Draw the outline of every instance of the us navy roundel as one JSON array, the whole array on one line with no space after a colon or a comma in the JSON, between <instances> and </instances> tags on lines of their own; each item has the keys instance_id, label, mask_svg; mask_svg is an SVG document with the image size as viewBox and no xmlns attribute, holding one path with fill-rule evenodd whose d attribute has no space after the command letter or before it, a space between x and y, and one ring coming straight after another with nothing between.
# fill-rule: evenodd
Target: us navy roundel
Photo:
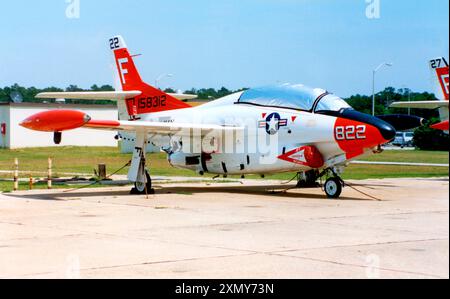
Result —
<instances>
[{"instance_id":1,"label":"us navy roundel","mask_svg":"<svg viewBox=\"0 0 450 299\"><path fill-rule=\"evenodd\" d=\"M262 121L260 121L259 126L261 128L265 128L266 132L270 135L274 135L278 133L280 127L284 127L287 126L288 120L286 119L281 119L281 117L279 113L273 113L268 116L267 116L266 120Z\"/></svg>"}]
</instances>

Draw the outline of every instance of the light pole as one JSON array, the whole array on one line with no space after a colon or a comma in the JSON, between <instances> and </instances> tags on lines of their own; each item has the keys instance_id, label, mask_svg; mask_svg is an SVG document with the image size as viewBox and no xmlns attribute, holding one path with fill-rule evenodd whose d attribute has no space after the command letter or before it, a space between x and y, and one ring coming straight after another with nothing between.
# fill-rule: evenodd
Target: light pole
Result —
<instances>
[{"instance_id":1,"label":"light pole","mask_svg":"<svg viewBox=\"0 0 450 299\"><path fill-rule=\"evenodd\" d=\"M158 88L158 85L161 80L167 77L168 78L170 78L174 76L173 74L161 74L161 75L156 78L158 79L155 79L155 87Z\"/></svg>"},{"instance_id":2,"label":"light pole","mask_svg":"<svg viewBox=\"0 0 450 299\"><path fill-rule=\"evenodd\" d=\"M408 102L411 102L411 90L406 86L408 85L403 84L402 87L403 92L402 97L406 96L406 92L408 97ZM408 108L408 115L411 115L411 108Z\"/></svg>"},{"instance_id":3,"label":"light pole","mask_svg":"<svg viewBox=\"0 0 450 299\"><path fill-rule=\"evenodd\" d=\"M372 96L372 115L375 116L375 79L376 74L381 68L385 66L388 67L392 67L393 65L393 63L387 63L385 62L381 64L378 67L373 70L373 74L372 91L373 91Z\"/></svg>"},{"instance_id":4,"label":"light pole","mask_svg":"<svg viewBox=\"0 0 450 299\"><path fill-rule=\"evenodd\" d=\"M406 88L406 89L408 93L408 102L411 102L411 90L408 88ZM411 115L411 109L412 108L408 107L408 115Z\"/></svg>"}]
</instances>

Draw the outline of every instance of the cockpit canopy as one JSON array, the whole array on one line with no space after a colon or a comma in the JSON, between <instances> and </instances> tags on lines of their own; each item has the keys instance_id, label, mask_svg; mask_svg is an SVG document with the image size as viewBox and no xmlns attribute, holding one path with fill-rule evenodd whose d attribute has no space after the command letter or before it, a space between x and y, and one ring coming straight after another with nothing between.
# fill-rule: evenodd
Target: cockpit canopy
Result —
<instances>
[{"instance_id":1,"label":"cockpit canopy","mask_svg":"<svg viewBox=\"0 0 450 299\"><path fill-rule=\"evenodd\" d=\"M284 84L284 85L256 88L245 91L241 96L238 102L240 104L248 104L260 106L283 108L313 112L326 111L338 111L342 109L351 108L344 100L334 95L328 93L324 90L311 88L304 85L296 85Z\"/></svg>"}]
</instances>

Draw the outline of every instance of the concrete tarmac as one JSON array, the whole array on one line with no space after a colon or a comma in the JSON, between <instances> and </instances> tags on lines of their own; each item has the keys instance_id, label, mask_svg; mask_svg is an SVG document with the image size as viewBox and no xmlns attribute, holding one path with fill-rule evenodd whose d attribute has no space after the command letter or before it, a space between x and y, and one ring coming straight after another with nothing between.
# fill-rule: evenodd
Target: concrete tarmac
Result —
<instances>
[{"instance_id":1,"label":"concrete tarmac","mask_svg":"<svg viewBox=\"0 0 450 299\"><path fill-rule=\"evenodd\" d=\"M157 186L156 195L146 196L128 195L128 188L109 188L82 190L66 194L63 190L20 192L0 195L0 278L428 278L449 278L449 179L395 179L354 181L350 183L363 194L349 187L345 188L341 200L328 200L320 189L282 191L288 186L272 181L247 181L243 184L235 183L208 184L204 183L186 184L181 183Z\"/></svg>"}]
</instances>

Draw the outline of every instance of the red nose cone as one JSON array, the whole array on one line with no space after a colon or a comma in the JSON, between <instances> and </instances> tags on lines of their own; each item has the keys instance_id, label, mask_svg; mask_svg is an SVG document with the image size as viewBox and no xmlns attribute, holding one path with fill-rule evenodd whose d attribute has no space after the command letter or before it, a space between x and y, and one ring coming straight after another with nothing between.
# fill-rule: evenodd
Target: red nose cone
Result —
<instances>
[{"instance_id":1,"label":"red nose cone","mask_svg":"<svg viewBox=\"0 0 450 299\"><path fill-rule=\"evenodd\" d=\"M67 110L55 110L51 111L47 111L36 114L30 117L25 120L20 124L21 126L31 130L46 132L61 132L74 129L81 127L87 123L91 119L88 115L84 113L79 111Z\"/></svg>"},{"instance_id":2,"label":"red nose cone","mask_svg":"<svg viewBox=\"0 0 450 299\"><path fill-rule=\"evenodd\" d=\"M358 121L341 118L338 118L334 129L335 139L340 148L346 153L348 160L361 155L367 150L389 142L391 137L395 136L395 130L387 132L382 131L380 128L370 124Z\"/></svg>"}]
</instances>

